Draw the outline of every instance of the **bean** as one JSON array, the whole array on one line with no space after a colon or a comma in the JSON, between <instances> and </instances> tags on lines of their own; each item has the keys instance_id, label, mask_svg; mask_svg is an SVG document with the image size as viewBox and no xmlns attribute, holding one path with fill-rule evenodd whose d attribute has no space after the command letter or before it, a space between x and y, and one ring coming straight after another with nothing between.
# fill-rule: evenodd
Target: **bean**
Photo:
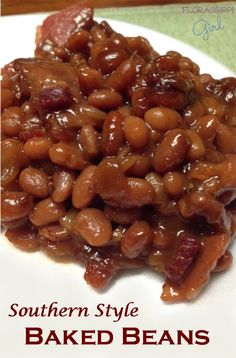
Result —
<instances>
[{"instance_id":1,"label":"bean","mask_svg":"<svg viewBox=\"0 0 236 358\"><path fill-rule=\"evenodd\" d=\"M116 155L123 142L124 138L123 131L123 127L122 129L124 117L117 111L111 111L107 116L104 122L102 131L101 144L101 149L103 153L107 156L109 156Z\"/></svg>"},{"instance_id":2,"label":"bean","mask_svg":"<svg viewBox=\"0 0 236 358\"><path fill-rule=\"evenodd\" d=\"M130 84L132 83L135 78L136 72L136 67L134 61L131 59L127 59L129 60L126 60L108 77L105 82L105 86L108 88L112 88L117 91L121 92L127 89Z\"/></svg>"},{"instance_id":3,"label":"bean","mask_svg":"<svg viewBox=\"0 0 236 358\"><path fill-rule=\"evenodd\" d=\"M203 96L201 99L202 102L205 107L205 108L209 114L211 114L215 115L219 118L221 118L223 116L224 112L224 106L220 104L218 100L213 97L211 97Z\"/></svg>"},{"instance_id":4,"label":"bean","mask_svg":"<svg viewBox=\"0 0 236 358\"><path fill-rule=\"evenodd\" d=\"M196 215L203 216L209 224L215 224L220 231L224 231L230 229L226 226L229 224L225 218L225 210L223 205L217 200L208 193L194 191L187 194L179 200L179 212L183 217L188 219Z\"/></svg>"},{"instance_id":5,"label":"bean","mask_svg":"<svg viewBox=\"0 0 236 358\"><path fill-rule=\"evenodd\" d=\"M139 219L141 215L141 212L139 208L115 208L111 206L107 205L106 205L104 209L104 211L109 220L115 223L122 225L127 225L131 224L135 221Z\"/></svg>"},{"instance_id":6,"label":"bean","mask_svg":"<svg viewBox=\"0 0 236 358\"><path fill-rule=\"evenodd\" d=\"M193 104L185 109L183 117L185 122L190 125L193 125L197 120L199 118L206 115L207 113L207 112L203 104L199 101L195 101Z\"/></svg>"},{"instance_id":7,"label":"bean","mask_svg":"<svg viewBox=\"0 0 236 358\"><path fill-rule=\"evenodd\" d=\"M161 228L159 229L154 231L153 241L153 245L158 248L161 249L165 249L169 247L171 245L172 241L172 237L170 233L167 229Z\"/></svg>"},{"instance_id":8,"label":"bean","mask_svg":"<svg viewBox=\"0 0 236 358\"><path fill-rule=\"evenodd\" d=\"M50 224L57 221L63 216L65 215L65 210L64 203L54 203L51 198L46 198L36 204L33 209L29 216L30 220L34 225L38 226L42 226Z\"/></svg>"},{"instance_id":9,"label":"bean","mask_svg":"<svg viewBox=\"0 0 236 358\"><path fill-rule=\"evenodd\" d=\"M1 196L1 217L3 221L10 221L20 219L28 215L32 208L33 202L32 196L27 193L23 192L16 192L4 191Z\"/></svg>"},{"instance_id":10,"label":"bean","mask_svg":"<svg viewBox=\"0 0 236 358\"><path fill-rule=\"evenodd\" d=\"M28 158L25 154L23 150L23 143L19 140L11 138L9 138L2 141L1 151L2 155L2 166L4 167L10 165L17 165L18 167L22 167L26 165L28 162Z\"/></svg>"},{"instance_id":11,"label":"bean","mask_svg":"<svg viewBox=\"0 0 236 358\"><path fill-rule=\"evenodd\" d=\"M67 143L63 142L58 142L60 143L55 144L50 148L49 153L50 158L53 163L67 167L67 168L81 170L87 165L87 162L84 157L83 154L78 145L72 143L72 144Z\"/></svg>"},{"instance_id":12,"label":"bean","mask_svg":"<svg viewBox=\"0 0 236 358\"><path fill-rule=\"evenodd\" d=\"M144 177L148 172L151 166L151 161L149 157L143 155L135 154L131 154L130 156L126 157L122 160L122 166L124 169L125 173L129 176L140 177Z\"/></svg>"},{"instance_id":13,"label":"bean","mask_svg":"<svg viewBox=\"0 0 236 358\"><path fill-rule=\"evenodd\" d=\"M60 225L56 224L58 225L49 225L45 227L39 229L39 236L40 236L50 241L55 241L55 242L68 240L69 239L71 238L68 230Z\"/></svg>"},{"instance_id":14,"label":"bean","mask_svg":"<svg viewBox=\"0 0 236 358\"><path fill-rule=\"evenodd\" d=\"M15 139L9 138L11 139L6 139L2 141L1 148L1 155L2 153L1 162L1 183L3 187L5 187L13 182L16 178L19 172L21 166L22 167L23 167L28 164L28 159L24 152L23 151L23 143Z\"/></svg>"},{"instance_id":15,"label":"bean","mask_svg":"<svg viewBox=\"0 0 236 358\"><path fill-rule=\"evenodd\" d=\"M179 197L184 193L185 189L185 179L184 175L179 173L180 172L169 172L164 175L163 180L164 187L168 194L169 194L174 197Z\"/></svg>"},{"instance_id":16,"label":"bean","mask_svg":"<svg viewBox=\"0 0 236 358\"><path fill-rule=\"evenodd\" d=\"M66 200L71 196L72 192L73 185L76 179L76 175L73 171L64 169L60 170L59 168L53 175L53 181L55 189L54 190L52 194L52 200L57 203L62 202Z\"/></svg>"},{"instance_id":17,"label":"bean","mask_svg":"<svg viewBox=\"0 0 236 358\"><path fill-rule=\"evenodd\" d=\"M127 60L128 56L127 52L122 49L105 49L99 53L95 60L95 64L99 67L103 75L104 74L108 74L114 71L123 61Z\"/></svg>"},{"instance_id":18,"label":"bean","mask_svg":"<svg viewBox=\"0 0 236 358\"><path fill-rule=\"evenodd\" d=\"M153 266L156 272L164 272L166 263L169 257L169 251L165 249L161 249L153 248L150 252L147 259L148 265Z\"/></svg>"},{"instance_id":19,"label":"bean","mask_svg":"<svg viewBox=\"0 0 236 358\"><path fill-rule=\"evenodd\" d=\"M179 215L178 214L178 206L176 200L169 200L160 205L156 205L154 208L156 212L158 215L167 216L171 217Z\"/></svg>"},{"instance_id":20,"label":"bean","mask_svg":"<svg viewBox=\"0 0 236 358\"><path fill-rule=\"evenodd\" d=\"M153 201L155 196L155 192L153 188L150 183L148 183L145 179L137 178L127 178L128 189L127 192L126 196L123 202L120 203L121 208L122 206L127 208L132 207L141 207L145 205L151 204Z\"/></svg>"},{"instance_id":21,"label":"bean","mask_svg":"<svg viewBox=\"0 0 236 358\"><path fill-rule=\"evenodd\" d=\"M144 55L149 54L152 49L152 48L148 40L141 36L136 36L138 37L128 37L127 39L129 47L134 51L137 51L139 55L144 56Z\"/></svg>"},{"instance_id":22,"label":"bean","mask_svg":"<svg viewBox=\"0 0 236 358\"><path fill-rule=\"evenodd\" d=\"M61 257L65 258L72 257L74 249L74 241L71 239L67 239L69 240L57 241L44 240L46 241L42 243L41 244L42 249L46 252L46 254L53 257L57 257L61 258Z\"/></svg>"},{"instance_id":23,"label":"bean","mask_svg":"<svg viewBox=\"0 0 236 358\"><path fill-rule=\"evenodd\" d=\"M49 179L47 175L41 170L35 168L29 167L21 171L19 178L19 183L23 191L24 191L37 197L42 198L46 197L50 194Z\"/></svg>"},{"instance_id":24,"label":"bean","mask_svg":"<svg viewBox=\"0 0 236 358\"><path fill-rule=\"evenodd\" d=\"M36 230L32 229L27 226L23 226L23 227L12 229L7 230L6 235L9 241L17 247L25 251L34 251L38 249L40 245L40 244Z\"/></svg>"},{"instance_id":25,"label":"bean","mask_svg":"<svg viewBox=\"0 0 236 358\"><path fill-rule=\"evenodd\" d=\"M103 20L99 25L100 25L100 27L108 37L111 36L113 36L113 34L116 34L107 21Z\"/></svg>"},{"instance_id":26,"label":"bean","mask_svg":"<svg viewBox=\"0 0 236 358\"><path fill-rule=\"evenodd\" d=\"M93 157L98 155L99 151L98 136L98 134L94 128L89 124L84 124L81 129L79 138L80 142L82 148L84 153L89 157Z\"/></svg>"},{"instance_id":27,"label":"bean","mask_svg":"<svg viewBox=\"0 0 236 358\"><path fill-rule=\"evenodd\" d=\"M112 234L112 227L110 222L102 211L94 208L83 208L78 214L75 219L73 227L75 233L81 235L90 245L95 246L102 246L106 244L111 240Z\"/></svg>"},{"instance_id":28,"label":"bean","mask_svg":"<svg viewBox=\"0 0 236 358\"><path fill-rule=\"evenodd\" d=\"M70 232L74 231L73 230L73 226L74 220L78 212L75 208L71 209L67 212L66 211L66 215L60 218L59 221L60 225L67 229Z\"/></svg>"},{"instance_id":29,"label":"bean","mask_svg":"<svg viewBox=\"0 0 236 358\"><path fill-rule=\"evenodd\" d=\"M203 141L196 131L190 129L185 130L190 142L190 146L186 154L186 159L191 162L192 161L198 160L202 158L204 156L205 152L205 146Z\"/></svg>"},{"instance_id":30,"label":"bean","mask_svg":"<svg viewBox=\"0 0 236 358\"><path fill-rule=\"evenodd\" d=\"M80 174L76 180L73 187L72 196L72 203L75 208L77 208L81 209L87 206L89 206L95 197L96 193L95 192L95 172L97 167L95 165L91 165L87 167L86 167Z\"/></svg>"},{"instance_id":31,"label":"bean","mask_svg":"<svg viewBox=\"0 0 236 358\"><path fill-rule=\"evenodd\" d=\"M123 97L117 92L112 89L97 89L99 90L95 90L89 95L88 99L88 103L99 109L107 111L120 106L123 102Z\"/></svg>"},{"instance_id":32,"label":"bean","mask_svg":"<svg viewBox=\"0 0 236 358\"><path fill-rule=\"evenodd\" d=\"M91 33L93 41L94 42L102 42L108 39L107 38L107 37L105 33L101 27L100 24L98 24L92 27L94 28L91 29Z\"/></svg>"},{"instance_id":33,"label":"bean","mask_svg":"<svg viewBox=\"0 0 236 358\"><path fill-rule=\"evenodd\" d=\"M12 92L8 89L2 88L1 93L1 110L3 110L8 107L12 106L14 101L14 96Z\"/></svg>"},{"instance_id":34,"label":"bean","mask_svg":"<svg viewBox=\"0 0 236 358\"><path fill-rule=\"evenodd\" d=\"M198 120L196 124L196 128L198 133L202 139L213 140L215 137L219 127L219 118L214 115L205 115L207 116L200 117Z\"/></svg>"},{"instance_id":35,"label":"bean","mask_svg":"<svg viewBox=\"0 0 236 358\"><path fill-rule=\"evenodd\" d=\"M78 76L79 82L82 92L86 95L90 94L93 90L101 88L103 85L103 78L101 74L98 70L87 67L85 67L81 66L78 71Z\"/></svg>"},{"instance_id":36,"label":"bean","mask_svg":"<svg viewBox=\"0 0 236 358\"><path fill-rule=\"evenodd\" d=\"M49 155L49 149L51 148L52 144L51 140L49 138L43 137L34 137L30 139L24 144L24 152L31 158L37 160L47 159Z\"/></svg>"},{"instance_id":37,"label":"bean","mask_svg":"<svg viewBox=\"0 0 236 358\"><path fill-rule=\"evenodd\" d=\"M84 123L82 124L90 124L94 127L98 127L98 128L102 127L102 126L107 114L105 112L98 109L92 106L85 103L83 103L79 105L79 112L78 114L82 115L84 118Z\"/></svg>"},{"instance_id":38,"label":"bean","mask_svg":"<svg viewBox=\"0 0 236 358\"><path fill-rule=\"evenodd\" d=\"M121 241L121 250L124 255L129 258L135 258L141 255L144 251L152 242L153 238L153 234L147 222L143 221L137 221L131 226L130 226L128 230L124 233L124 237Z\"/></svg>"},{"instance_id":39,"label":"bean","mask_svg":"<svg viewBox=\"0 0 236 358\"><path fill-rule=\"evenodd\" d=\"M101 161L97 167L95 174L95 189L96 193L100 195L104 200L112 200L115 204L115 202L119 203L124 197L128 188L127 180L117 159L110 158L106 158Z\"/></svg>"},{"instance_id":40,"label":"bean","mask_svg":"<svg viewBox=\"0 0 236 358\"><path fill-rule=\"evenodd\" d=\"M124 118L130 116L131 114L131 107L128 105L124 105L122 106L119 108L118 109L118 113L119 111Z\"/></svg>"},{"instance_id":41,"label":"bean","mask_svg":"<svg viewBox=\"0 0 236 358\"><path fill-rule=\"evenodd\" d=\"M153 200L153 204L158 205L163 205L169 201L166 191L164 190L164 186L162 177L161 176L154 172L151 172L147 174L145 178L152 186L155 192L154 198Z\"/></svg>"},{"instance_id":42,"label":"bean","mask_svg":"<svg viewBox=\"0 0 236 358\"><path fill-rule=\"evenodd\" d=\"M141 118L133 116L129 116L124 119L124 134L126 139L133 148L138 149L142 148L148 144L150 136L148 128L145 123Z\"/></svg>"},{"instance_id":43,"label":"bean","mask_svg":"<svg viewBox=\"0 0 236 358\"><path fill-rule=\"evenodd\" d=\"M9 229L15 229L23 226L27 223L28 219L28 218L26 215L25 217L18 219L10 221L2 221L1 219L1 225L4 227L2 228Z\"/></svg>"},{"instance_id":44,"label":"bean","mask_svg":"<svg viewBox=\"0 0 236 358\"><path fill-rule=\"evenodd\" d=\"M21 130L21 124L23 120L23 112L21 108L16 106L14 107L10 107L5 109L2 114L2 125L3 133L9 137L14 137L18 135L20 130Z\"/></svg>"},{"instance_id":45,"label":"bean","mask_svg":"<svg viewBox=\"0 0 236 358\"><path fill-rule=\"evenodd\" d=\"M67 42L66 48L67 46L68 50L72 52L81 51L86 48L87 44L88 44L89 38L90 36L88 31L82 29L78 31L70 36Z\"/></svg>"},{"instance_id":46,"label":"bean","mask_svg":"<svg viewBox=\"0 0 236 358\"><path fill-rule=\"evenodd\" d=\"M221 123L217 132L215 139L216 148L222 153L227 154L235 154L236 152L236 130L234 127L230 127L225 125Z\"/></svg>"},{"instance_id":47,"label":"bean","mask_svg":"<svg viewBox=\"0 0 236 358\"><path fill-rule=\"evenodd\" d=\"M153 158L153 167L157 173L164 173L170 170L177 168L184 161L185 155L189 145L186 136L182 130L175 129L168 132L165 136L163 140L157 148L154 153Z\"/></svg>"},{"instance_id":48,"label":"bean","mask_svg":"<svg viewBox=\"0 0 236 358\"><path fill-rule=\"evenodd\" d=\"M108 41L107 42L107 47L114 49L122 49L128 51L126 52L130 52L130 51L126 37L118 33L113 32L110 37Z\"/></svg>"},{"instance_id":49,"label":"bean","mask_svg":"<svg viewBox=\"0 0 236 358\"><path fill-rule=\"evenodd\" d=\"M144 116L144 119L149 126L153 129L158 131L165 132L169 130L177 128L182 127L183 123L183 119L182 118L178 112L172 109L165 107L154 107L146 112Z\"/></svg>"}]
</instances>

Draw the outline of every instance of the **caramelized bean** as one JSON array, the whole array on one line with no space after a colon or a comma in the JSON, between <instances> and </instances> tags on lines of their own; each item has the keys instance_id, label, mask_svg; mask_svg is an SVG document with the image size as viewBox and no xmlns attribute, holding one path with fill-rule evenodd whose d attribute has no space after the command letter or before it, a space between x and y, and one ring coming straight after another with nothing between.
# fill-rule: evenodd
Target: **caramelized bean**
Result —
<instances>
[{"instance_id":1,"label":"caramelized bean","mask_svg":"<svg viewBox=\"0 0 236 358\"><path fill-rule=\"evenodd\" d=\"M52 200L55 202L63 202L66 200L71 196L72 192L73 185L76 179L76 175L73 171L64 169L60 170L57 170L53 175L53 181L55 189L54 190L52 194Z\"/></svg>"},{"instance_id":2,"label":"caramelized bean","mask_svg":"<svg viewBox=\"0 0 236 358\"><path fill-rule=\"evenodd\" d=\"M82 92L86 95L90 94L93 90L101 88L103 84L103 78L100 72L97 70L87 67L83 67L81 66L78 71L78 76L80 85Z\"/></svg>"},{"instance_id":3,"label":"caramelized bean","mask_svg":"<svg viewBox=\"0 0 236 358\"><path fill-rule=\"evenodd\" d=\"M142 254L145 250L152 242L153 238L153 234L148 224L144 221L137 221L131 226L130 226L128 230L124 233L124 237L121 241L121 250L124 255L129 258L135 258Z\"/></svg>"},{"instance_id":4,"label":"caramelized bean","mask_svg":"<svg viewBox=\"0 0 236 358\"><path fill-rule=\"evenodd\" d=\"M79 105L79 112L82 116L84 120L84 123L82 124L90 124L95 127L99 127L98 128L102 127L104 121L106 117L106 113L103 111L99 110L99 109L85 103Z\"/></svg>"},{"instance_id":5,"label":"caramelized bean","mask_svg":"<svg viewBox=\"0 0 236 358\"><path fill-rule=\"evenodd\" d=\"M153 166L157 173L164 173L170 170L177 168L184 161L185 155L189 145L186 137L183 131L175 129L177 130L172 130L167 133L163 140L157 148L154 153L153 160Z\"/></svg>"},{"instance_id":6,"label":"caramelized bean","mask_svg":"<svg viewBox=\"0 0 236 358\"><path fill-rule=\"evenodd\" d=\"M158 131L165 132L169 130L177 128L182 127L183 123L182 116L181 118L180 114L172 109L164 107L154 107L146 112L144 118L146 122L153 129Z\"/></svg>"},{"instance_id":7,"label":"caramelized bean","mask_svg":"<svg viewBox=\"0 0 236 358\"><path fill-rule=\"evenodd\" d=\"M19 178L19 183L23 191L24 191L37 197L42 198L46 197L50 194L49 179L47 175L41 170L35 168L29 167L21 171Z\"/></svg>"},{"instance_id":8,"label":"caramelized bean","mask_svg":"<svg viewBox=\"0 0 236 358\"><path fill-rule=\"evenodd\" d=\"M2 114L2 125L3 133L8 136L10 137L14 137L18 135L20 130L21 130L21 126L23 119L23 112L20 107L10 107L5 109Z\"/></svg>"},{"instance_id":9,"label":"caramelized bean","mask_svg":"<svg viewBox=\"0 0 236 358\"><path fill-rule=\"evenodd\" d=\"M148 183L145 179L137 178L127 178L128 190L123 202L121 202L119 206L128 208L131 207L141 207L152 203L154 199L155 195L155 192L153 188L150 183Z\"/></svg>"},{"instance_id":10,"label":"caramelized bean","mask_svg":"<svg viewBox=\"0 0 236 358\"><path fill-rule=\"evenodd\" d=\"M88 103L99 109L106 111L119 107L123 102L123 97L117 92L112 89L98 89L100 90L95 90L89 95L88 99Z\"/></svg>"},{"instance_id":11,"label":"caramelized bean","mask_svg":"<svg viewBox=\"0 0 236 358\"><path fill-rule=\"evenodd\" d=\"M151 166L151 161L149 157L143 155L133 154L129 155L131 156L125 157L122 161L122 166L124 169L125 173L129 176L140 177L144 177L148 172Z\"/></svg>"},{"instance_id":12,"label":"caramelized bean","mask_svg":"<svg viewBox=\"0 0 236 358\"><path fill-rule=\"evenodd\" d=\"M194 130L190 129L186 130L185 130L190 142L190 146L186 154L186 159L191 162L194 161L201 159L204 156L205 152L205 146L203 141L199 135Z\"/></svg>"},{"instance_id":13,"label":"caramelized bean","mask_svg":"<svg viewBox=\"0 0 236 358\"><path fill-rule=\"evenodd\" d=\"M89 32L85 30L79 30L79 31L71 35L68 40L66 45L68 50L73 52L80 51L86 48L87 45L90 37Z\"/></svg>"},{"instance_id":14,"label":"caramelized bean","mask_svg":"<svg viewBox=\"0 0 236 358\"><path fill-rule=\"evenodd\" d=\"M80 211L76 217L74 223L73 228L75 233L81 235L90 245L95 246L102 246L106 244L111 240L112 234L112 228L111 224L102 211L94 208L85 208Z\"/></svg>"},{"instance_id":15,"label":"caramelized bean","mask_svg":"<svg viewBox=\"0 0 236 358\"><path fill-rule=\"evenodd\" d=\"M14 102L14 97L12 92L8 89L2 88L1 93L1 110L3 110L8 107L12 106Z\"/></svg>"},{"instance_id":16,"label":"caramelized bean","mask_svg":"<svg viewBox=\"0 0 236 358\"><path fill-rule=\"evenodd\" d=\"M180 172L169 172L164 175L163 180L164 187L168 194L169 194L174 197L179 197L184 193L185 189L185 180L184 175L179 173Z\"/></svg>"},{"instance_id":17,"label":"caramelized bean","mask_svg":"<svg viewBox=\"0 0 236 358\"><path fill-rule=\"evenodd\" d=\"M14 181L19 173L20 167L23 167L28 164L28 159L24 152L23 151L23 143L15 139L9 138L11 139L6 139L2 141L1 147L1 151L2 155L1 160L1 183L3 187L5 187Z\"/></svg>"},{"instance_id":18,"label":"caramelized bean","mask_svg":"<svg viewBox=\"0 0 236 358\"><path fill-rule=\"evenodd\" d=\"M123 172L118 160L113 158L109 159L108 158L101 161L97 167L95 174L95 187L96 193L100 195L104 200L112 200L112 202L120 202L124 197L128 188L127 180Z\"/></svg>"},{"instance_id":19,"label":"caramelized bean","mask_svg":"<svg viewBox=\"0 0 236 358\"><path fill-rule=\"evenodd\" d=\"M65 258L72 257L74 249L74 244L73 240L69 239L68 240L58 241L60 240L54 241L47 240L43 243L41 243L42 248L45 252L47 254L50 256L55 257Z\"/></svg>"},{"instance_id":20,"label":"caramelized bean","mask_svg":"<svg viewBox=\"0 0 236 358\"><path fill-rule=\"evenodd\" d=\"M34 137L30 139L24 144L24 152L31 158L37 160L47 159L49 155L49 149L51 148L52 144L51 140L49 138L43 137Z\"/></svg>"},{"instance_id":21,"label":"caramelized bean","mask_svg":"<svg viewBox=\"0 0 236 358\"><path fill-rule=\"evenodd\" d=\"M38 238L38 236L36 230L30 227L26 226L23 226L25 227L15 229L11 229L7 230L6 235L6 236L11 243L21 249L25 251L34 251L38 249L40 245Z\"/></svg>"},{"instance_id":22,"label":"caramelized bean","mask_svg":"<svg viewBox=\"0 0 236 358\"><path fill-rule=\"evenodd\" d=\"M105 82L105 86L108 88L112 88L117 91L119 92L123 92L133 81L135 77L136 71L135 62L131 59L127 59L129 60L126 60L107 78Z\"/></svg>"},{"instance_id":23,"label":"caramelized bean","mask_svg":"<svg viewBox=\"0 0 236 358\"><path fill-rule=\"evenodd\" d=\"M116 155L119 149L122 144L124 139L123 130L123 121L124 119L122 115L117 111L111 111L107 116L104 122L102 131L101 144L101 149L104 154L108 156Z\"/></svg>"},{"instance_id":24,"label":"caramelized bean","mask_svg":"<svg viewBox=\"0 0 236 358\"><path fill-rule=\"evenodd\" d=\"M55 203L50 199L52 198L46 198L35 205L29 217L32 223L37 226L41 226L50 224L57 221L63 216L65 215L65 208L63 203Z\"/></svg>"},{"instance_id":25,"label":"caramelized bean","mask_svg":"<svg viewBox=\"0 0 236 358\"><path fill-rule=\"evenodd\" d=\"M216 224L219 230L225 231L229 224L225 215L225 210L223 205L209 194L200 191L198 192L192 192L187 194L182 198L180 199L179 204L179 210L181 215L185 218L190 218L196 215L202 216L206 219L209 224Z\"/></svg>"},{"instance_id":26,"label":"caramelized bean","mask_svg":"<svg viewBox=\"0 0 236 358\"><path fill-rule=\"evenodd\" d=\"M154 198L153 200L153 204L158 205L162 205L167 203L168 201L168 197L166 192L164 189L164 185L163 180L161 176L154 172L151 172L147 174L145 178L152 186L155 192Z\"/></svg>"},{"instance_id":27,"label":"caramelized bean","mask_svg":"<svg viewBox=\"0 0 236 358\"><path fill-rule=\"evenodd\" d=\"M234 127L230 127L223 124L220 124L220 125L215 138L215 142L217 149L221 152L225 154L235 154L236 152L236 130Z\"/></svg>"},{"instance_id":28,"label":"caramelized bean","mask_svg":"<svg viewBox=\"0 0 236 358\"><path fill-rule=\"evenodd\" d=\"M81 129L79 138L80 142L82 148L84 153L89 157L93 157L97 155L98 155L99 151L98 138L98 134L94 128L90 125L88 124L84 124Z\"/></svg>"},{"instance_id":29,"label":"caramelized bean","mask_svg":"<svg viewBox=\"0 0 236 358\"><path fill-rule=\"evenodd\" d=\"M50 158L53 163L67 167L67 168L80 170L84 168L87 164L87 162L84 157L83 154L78 145L74 144L69 144L64 142L60 142L56 144L55 144L50 148L49 153Z\"/></svg>"},{"instance_id":30,"label":"caramelized bean","mask_svg":"<svg viewBox=\"0 0 236 358\"><path fill-rule=\"evenodd\" d=\"M81 209L86 207L89 206L95 197L96 193L95 192L95 172L97 167L93 165L90 165L82 171L76 180L73 187L72 196L72 203L75 208Z\"/></svg>"},{"instance_id":31,"label":"caramelized bean","mask_svg":"<svg viewBox=\"0 0 236 358\"><path fill-rule=\"evenodd\" d=\"M149 265L154 267L155 271L160 272L164 272L166 263L169 257L169 253L168 250L164 249L161 249L153 248L150 252L148 256L147 261Z\"/></svg>"},{"instance_id":32,"label":"caramelized bean","mask_svg":"<svg viewBox=\"0 0 236 358\"><path fill-rule=\"evenodd\" d=\"M124 123L124 134L126 139L129 143L130 145L136 149L138 149L142 148L148 144L150 136L148 128L145 123L141 118L133 116L130 116L125 118Z\"/></svg>"},{"instance_id":33,"label":"caramelized bean","mask_svg":"<svg viewBox=\"0 0 236 358\"><path fill-rule=\"evenodd\" d=\"M1 219L1 224L3 228L8 229L14 229L24 226L27 222L28 221L28 217L26 215L25 217L18 219L10 221L2 221Z\"/></svg>"},{"instance_id":34,"label":"caramelized bean","mask_svg":"<svg viewBox=\"0 0 236 358\"><path fill-rule=\"evenodd\" d=\"M66 211L66 215L61 217L59 220L60 225L65 228L70 232L74 231L73 230L73 226L74 220L78 212L75 208L71 209L67 212Z\"/></svg>"},{"instance_id":35,"label":"caramelized bean","mask_svg":"<svg viewBox=\"0 0 236 358\"><path fill-rule=\"evenodd\" d=\"M214 115L208 115L199 118L196 124L196 128L198 133L202 139L213 140L215 137L219 127L219 118Z\"/></svg>"},{"instance_id":36,"label":"caramelized bean","mask_svg":"<svg viewBox=\"0 0 236 358\"><path fill-rule=\"evenodd\" d=\"M169 230L162 228L159 229L154 231L153 241L153 245L158 248L160 249L164 249L168 248L171 244L173 240L173 239L170 232L167 231Z\"/></svg>"},{"instance_id":37,"label":"caramelized bean","mask_svg":"<svg viewBox=\"0 0 236 358\"><path fill-rule=\"evenodd\" d=\"M28 215L32 208L33 202L32 196L27 193L23 192L14 192L4 191L1 196L1 217L3 221L10 221L19 219L24 217Z\"/></svg>"},{"instance_id":38,"label":"caramelized bean","mask_svg":"<svg viewBox=\"0 0 236 358\"><path fill-rule=\"evenodd\" d=\"M122 49L106 49L101 52L98 55L95 60L96 65L98 66L103 74L108 74L112 72L125 60L127 60L128 56L127 52Z\"/></svg>"},{"instance_id":39,"label":"caramelized bean","mask_svg":"<svg viewBox=\"0 0 236 358\"><path fill-rule=\"evenodd\" d=\"M104 209L104 211L109 220L115 223L122 225L126 225L131 224L135 221L139 219L141 215L141 212L139 208L128 208L124 209L120 208L115 208L111 206L107 205L106 205Z\"/></svg>"},{"instance_id":40,"label":"caramelized bean","mask_svg":"<svg viewBox=\"0 0 236 358\"><path fill-rule=\"evenodd\" d=\"M60 225L49 225L45 227L39 229L39 236L40 236L50 241L54 241L59 242L57 241L62 241L70 239L70 235L67 229L63 227Z\"/></svg>"}]
</instances>

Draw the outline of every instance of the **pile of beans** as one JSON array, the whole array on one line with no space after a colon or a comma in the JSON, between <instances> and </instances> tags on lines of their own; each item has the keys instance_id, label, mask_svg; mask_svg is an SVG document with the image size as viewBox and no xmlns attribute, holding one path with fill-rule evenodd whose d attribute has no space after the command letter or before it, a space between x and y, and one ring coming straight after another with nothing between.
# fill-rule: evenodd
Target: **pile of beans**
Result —
<instances>
[{"instance_id":1,"label":"pile of beans","mask_svg":"<svg viewBox=\"0 0 236 358\"><path fill-rule=\"evenodd\" d=\"M81 22L73 31L59 39L50 32L57 17L49 17L38 30L35 58L15 60L3 68L2 92L2 225L7 229L6 236L15 245L24 250L32 251L40 248L52 256L72 257L86 265L85 280L94 287L102 288L119 270L147 266L165 274L170 290L161 297L168 302L176 300L175 290L181 293L179 299L192 299L187 292L188 282L191 276L191 292L198 293L208 277L210 270L223 271L231 265L232 257L227 248L235 233L236 191L236 78L215 80L209 75L199 73L199 67L189 59L172 50L161 57L143 37L126 37L114 31L105 20L99 23L93 20L91 8L85 8ZM202 282L199 278L205 276L206 280ZM47 29L47 20L52 26ZM210 244L215 236L215 245Z\"/></svg>"}]
</instances>

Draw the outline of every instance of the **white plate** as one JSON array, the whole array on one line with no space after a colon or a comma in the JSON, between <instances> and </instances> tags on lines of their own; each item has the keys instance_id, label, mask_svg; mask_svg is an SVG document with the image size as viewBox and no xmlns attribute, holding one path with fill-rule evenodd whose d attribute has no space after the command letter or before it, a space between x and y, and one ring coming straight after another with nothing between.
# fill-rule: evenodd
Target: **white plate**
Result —
<instances>
[{"instance_id":1,"label":"white plate","mask_svg":"<svg viewBox=\"0 0 236 358\"><path fill-rule=\"evenodd\" d=\"M1 236L0 247L0 295L0 353L3 358L39 358L70 357L113 358L133 356L137 358L149 357L172 358L218 358L222 357L233 358L234 354L232 349L235 337L236 321L236 305L235 264L228 272L216 275L195 302L169 305L163 303L160 299L161 287L164 278L150 272L135 272L121 275L112 284L106 292L98 293L89 287L83 279L84 268L72 263L64 264L55 262L39 252L30 254L18 250L9 243L5 238ZM1 18L1 32L6 35L2 38L1 51L1 65L19 57L33 56L35 27L42 22L45 15L26 15ZM114 335L114 342L108 346L45 345L25 346L25 326L40 327L46 330L55 329L59 332L68 329L110 329ZM130 36L139 35L147 37L158 52L163 53L168 50L176 50L192 59L200 65L202 72L208 72L217 78L232 75L232 72L206 55L193 48L167 36L144 28L116 21L109 21L115 30ZM165 344L161 346L149 345L137 345L125 346L121 344L121 331L124 326L139 328L141 330L157 330L159 338L162 329L168 329L174 338L177 330L204 330L209 331L210 341L208 345L171 345ZM84 318L8 318L10 304L17 303L22 306L41 306L57 300L61 306L88 306L91 316ZM132 300L139 308L139 317L123 318L115 324L110 317L97 318L93 316L97 304L102 303L118 307L124 306ZM233 249L236 257L236 244Z\"/></svg>"}]
</instances>

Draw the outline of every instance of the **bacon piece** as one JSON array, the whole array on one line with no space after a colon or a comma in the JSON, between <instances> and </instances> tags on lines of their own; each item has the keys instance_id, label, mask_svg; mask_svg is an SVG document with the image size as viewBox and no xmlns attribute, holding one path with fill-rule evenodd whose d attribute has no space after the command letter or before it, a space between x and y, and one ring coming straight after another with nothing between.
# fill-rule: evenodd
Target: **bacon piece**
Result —
<instances>
[{"instance_id":1,"label":"bacon piece","mask_svg":"<svg viewBox=\"0 0 236 358\"><path fill-rule=\"evenodd\" d=\"M79 3L71 6L57 13L53 14L49 16L44 20L42 25L37 27L36 40L37 46L42 46L45 42L49 41L53 43L58 46L64 45L71 34L81 29L88 29L92 26L93 22L93 9L88 6L88 1L83 1Z\"/></svg>"},{"instance_id":2,"label":"bacon piece","mask_svg":"<svg viewBox=\"0 0 236 358\"><path fill-rule=\"evenodd\" d=\"M18 59L14 61L14 67L20 79L20 86L22 91L26 96L30 97L30 101L34 103L39 112L43 112L53 110L58 110L67 107L68 104L71 104L72 99L76 102L78 102L80 98L79 85L75 71L69 64L50 60L43 60L35 58L31 58L27 59ZM44 95L47 91L47 104ZM48 95L50 91L51 96ZM59 99L59 94L61 95Z\"/></svg>"},{"instance_id":3,"label":"bacon piece","mask_svg":"<svg viewBox=\"0 0 236 358\"><path fill-rule=\"evenodd\" d=\"M201 246L200 241L188 234L184 234L180 239L176 255L169 264L165 267L165 273L168 279L172 282L178 283L180 281L185 277L187 272L194 261L199 251Z\"/></svg>"},{"instance_id":4,"label":"bacon piece","mask_svg":"<svg viewBox=\"0 0 236 358\"><path fill-rule=\"evenodd\" d=\"M164 283L163 290L161 297L162 300L168 302L175 302L194 299L200 292L209 280L211 271L215 268L218 260L225 252L229 244L230 238L229 234L219 234L215 235L207 236L203 239L203 246L201 252L198 257L191 271L182 283L179 284L173 283L168 280Z\"/></svg>"}]
</instances>

